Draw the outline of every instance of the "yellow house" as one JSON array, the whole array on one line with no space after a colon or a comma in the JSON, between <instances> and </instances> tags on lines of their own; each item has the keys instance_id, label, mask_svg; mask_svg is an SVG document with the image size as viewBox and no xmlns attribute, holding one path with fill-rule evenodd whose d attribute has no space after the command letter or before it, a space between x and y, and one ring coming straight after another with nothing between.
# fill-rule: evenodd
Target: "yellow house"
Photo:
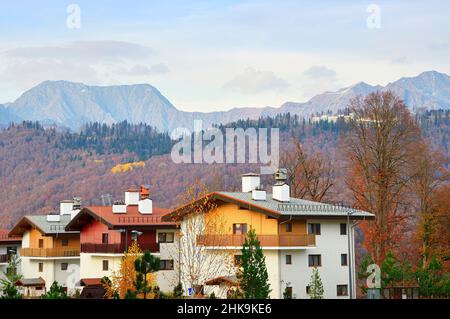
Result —
<instances>
[{"instance_id":1,"label":"yellow house","mask_svg":"<svg viewBox=\"0 0 450 319\"><path fill-rule=\"evenodd\" d=\"M72 294L78 285L79 279L80 251L80 236L78 231L66 231L65 228L70 221L72 212L76 213L79 210L64 209L65 206L73 205L71 201L66 201L61 203L61 214L39 215L29 215L22 218L13 228L8 235L13 236L22 236L22 242L20 251L23 280L18 285L26 287L28 282L35 283L43 283L43 285L39 285L34 288L33 293L28 297L36 297L48 290L54 281L58 282L62 286L67 289L68 294ZM27 296L29 289L23 292Z\"/></svg>"},{"instance_id":2,"label":"yellow house","mask_svg":"<svg viewBox=\"0 0 450 319\"><path fill-rule=\"evenodd\" d=\"M353 222L359 219L374 219L374 214L349 208L299 199L290 197L289 188L283 177L278 177L273 187L272 195L259 188L259 175L250 173L242 176L242 192L213 192L195 202L176 209L163 218L167 220L174 220L180 222L180 252L186 249L193 252L189 258L179 260L180 278L188 278L184 285L198 293L198 286L206 295L207 285L224 286L221 292L213 290L216 296L225 297L229 287L237 284L236 274L242 247L247 233L251 228L255 231L265 256L271 290L271 298L281 298L285 292L295 298L307 298L308 284L312 269L317 266L326 287L325 296L329 298L348 298L354 289L354 269L349 268L354 262L353 235ZM189 274L198 266L191 259L202 259L202 254L211 256L217 260L217 265L212 263L196 275ZM195 238L195 249L191 248L184 238ZM192 227L194 219L201 219L200 227ZM197 280L189 282L189 277L202 278L201 283ZM230 263L236 267L223 266ZM183 275L184 270L189 275ZM221 259L216 256L222 254Z\"/></svg>"}]
</instances>

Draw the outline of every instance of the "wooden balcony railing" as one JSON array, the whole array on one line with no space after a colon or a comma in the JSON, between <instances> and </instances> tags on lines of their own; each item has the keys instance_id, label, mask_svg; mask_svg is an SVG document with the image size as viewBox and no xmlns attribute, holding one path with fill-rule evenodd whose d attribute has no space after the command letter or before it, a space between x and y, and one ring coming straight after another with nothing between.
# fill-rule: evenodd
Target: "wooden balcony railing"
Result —
<instances>
[{"instance_id":1,"label":"wooden balcony railing","mask_svg":"<svg viewBox=\"0 0 450 319\"><path fill-rule=\"evenodd\" d=\"M315 238L315 234L299 234L297 235L257 235L257 239L258 238L262 247L313 247L316 245ZM230 246L234 247L243 245L245 241L246 235L197 235L197 245L216 247Z\"/></svg>"},{"instance_id":2,"label":"wooden balcony railing","mask_svg":"<svg viewBox=\"0 0 450 319\"><path fill-rule=\"evenodd\" d=\"M121 254L125 252L126 250L125 244L107 244L87 243L81 243L81 253L102 253ZM159 252L159 245L156 243L152 243L150 244L139 244L139 246L142 251Z\"/></svg>"},{"instance_id":3,"label":"wooden balcony railing","mask_svg":"<svg viewBox=\"0 0 450 319\"><path fill-rule=\"evenodd\" d=\"M8 240L9 241L21 241L22 239L21 237L17 236L8 236L8 234L2 234L4 233L0 234L0 241Z\"/></svg>"},{"instance_id":4,"label":"wooden balcony railing","mask_svg":"<svg viewBox=\"0 0 450 319\"><path fill-rule=\"evenodd\" d=\"M21 251L21 256L28 257L74 257L79 256L81 250L77 247L59 247L57 248L22 248Z\"/></svg>"}]
</instances>

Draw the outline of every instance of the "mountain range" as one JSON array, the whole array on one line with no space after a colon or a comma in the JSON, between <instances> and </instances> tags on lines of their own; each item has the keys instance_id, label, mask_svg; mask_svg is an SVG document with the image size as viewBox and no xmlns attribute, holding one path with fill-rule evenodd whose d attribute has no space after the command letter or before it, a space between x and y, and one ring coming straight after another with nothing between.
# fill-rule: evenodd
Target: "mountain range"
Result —
<instances>
[{"instance_id":1,"label":"mountain range","mask_svg":"<svg viewBox=\"0 0 450 319\"><path fill-rule=\"evenodd\" d=\"M433 71L426 71L414 77L405 77L384 86L374 86L361 82L349 87L333 92L325 92L315 96L308 101L303 103L287 102L279 107L249 108L234 108L228 111L204 113L200 112L186 112L178 109L153 86L146 84L107 86L89 86L84 84L65 81L46 81L32 88L24 93L14 102L0 105L0 125L25 120L38 121L45 125L55 125L77 130L84 124L88 122L100 122L110 124L126 120L131 123L147 123L162 131L171 131L176 128L181 127L192 128L194 120L202 120L205 127L215 124L226 123L248 118L256 119L262 116L273 116L277 114L289 112L305 117L318 113L330 111L334 113L347 107L349 100L358 95L365 95L378 90L390 90L402 97L412 112L421 109L450 109L450 75Z\"/></svg>"}]
</instances>

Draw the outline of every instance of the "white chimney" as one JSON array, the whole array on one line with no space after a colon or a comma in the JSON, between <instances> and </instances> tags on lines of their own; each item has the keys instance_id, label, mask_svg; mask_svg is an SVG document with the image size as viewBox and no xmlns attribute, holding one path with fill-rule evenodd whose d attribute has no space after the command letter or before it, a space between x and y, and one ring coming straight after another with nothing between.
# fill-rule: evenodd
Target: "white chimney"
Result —
<instances>
[{"instance_id":1,"label":"white chimney","mask_svg":"<svg viewBox=\"0 0 450 319\"><path fill-rule=\"evenodd\" d=\"M51 214L47 215L47 221L50 222L59 222L60 220L61 215L54 214Z\"/></svg>"},{"instance_id":2,"label":"white chimney","mask_svg":"<svg viewBox=\"0 0 450 319\"><path fill-rule=\"evenodd\" d=\"M60 215L70 215L73 209L74 203L74 201L72 200L65 200L60 202Z\"/></svg>"},{"instance_id":3,"label":"white chimney","mask_svg":"<svg viewBox=\"0 0 450 319\"><path fill-rule=\"evenodd\" d=\"M258 174L252 173L242 174L242 192L250 192L259 188L260 186L260 175Z\"/></svg>"},{"instance_id":4,"label":"white chimney","mask_svg":"<svg viewBox=\"0 0 450 319\"><path fill-rule=\"evenodd\" d=\"M127 207L124 202L120 201L116 201L115 203L114 201L112 208L112 212L115 214L122 214L126 213L127 209Z\"/></svg>"},{"instance_id":5,"label":"white chimney","mask_svg":"<svg viewBox=\"0 0 450 319\"><path fill-rule=\"evenodd\" d=\"M144 214L152 214L152 200L148 198L141 200L138 203L138 209L139 213Z\"/></svg>"},{"instance_id":6,"label":"white chimney","mask_svg":"<svg viewBox=\"0 0 450 319\"><path fill-rule=\"evenodd\" d=\"M276 173L275 174L275 178L276 182L273 186L272 197L275 200L282 202L289 202L290 200L290 189L289 184L288 186L286 182L287 178L287 170L282 168L283 169L278 169Z\"/></svg>"},{"instance_id":7,"label":"white chimney","mask_svg":"<svg viewBox=\"0 0 450 319\"><path fill-rule=\"evenodd\" d=\"M266 191L262 190L258 190L256 189L252 191L252 199L256 201L262 201L266 200Z\"/></svg>"},{"instance_id":8,"label":"white chimney","mask_svg":"<svg viewBox=\"0 0 450 319\"><path fill-rule=\"evenodd\" d=\"M135 189L130 189L125 192L125 205L129 206L130 205L138 205L138 203L140 199L140 194L139 190Z\"/></svg>"}]
</instances>

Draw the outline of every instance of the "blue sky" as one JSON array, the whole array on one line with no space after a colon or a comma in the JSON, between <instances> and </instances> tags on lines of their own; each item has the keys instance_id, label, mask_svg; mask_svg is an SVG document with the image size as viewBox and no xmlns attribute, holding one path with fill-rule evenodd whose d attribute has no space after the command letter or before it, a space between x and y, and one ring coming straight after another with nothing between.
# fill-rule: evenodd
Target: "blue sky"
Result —
<instances>
[{"instance_id":1,"label":"blue sky","mask_svg":"<svg viewBox=\"0 0 450 319\"><path fill-rule=\"evenodd\" d=\"M15 100L21 93L44 80L66 80L98 85L145 83L153 84L179 109L194 111L223 110L239 106L278 106L286 101L304 101L315 94L348 86L360 81L384 85L403 76L414 76L421 72L432 69L450 74L450 3L445 1L218 1L33 1L1 1L0 38L0 103ZM68 17L67 6L73 3L81 8L80 29L69 29L65 23ZM367 12L369 4L374 4L380 9L379 28L368 28L367 20L374 12Z\"/></svg>"}]
</instances>

